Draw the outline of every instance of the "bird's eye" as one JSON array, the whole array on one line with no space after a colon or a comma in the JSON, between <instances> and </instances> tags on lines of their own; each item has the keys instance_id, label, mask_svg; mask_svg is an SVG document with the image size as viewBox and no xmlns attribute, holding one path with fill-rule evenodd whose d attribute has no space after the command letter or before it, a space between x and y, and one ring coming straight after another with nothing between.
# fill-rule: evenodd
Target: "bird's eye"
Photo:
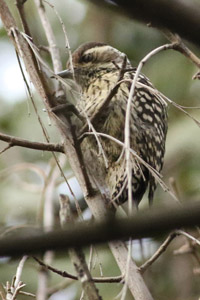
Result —
<instances>
[{"instance_id":1,"label":"bird's eye","mask_svg":"<svg viewBox=\"0 0 200 300\"><path fill-rule=\"evenodd\" d=\"M81 59L82 61L82 62L86 63L91 62L93 58L92 54L88 53L90 54L83 55Z\"/></svg>"}]
</instances>

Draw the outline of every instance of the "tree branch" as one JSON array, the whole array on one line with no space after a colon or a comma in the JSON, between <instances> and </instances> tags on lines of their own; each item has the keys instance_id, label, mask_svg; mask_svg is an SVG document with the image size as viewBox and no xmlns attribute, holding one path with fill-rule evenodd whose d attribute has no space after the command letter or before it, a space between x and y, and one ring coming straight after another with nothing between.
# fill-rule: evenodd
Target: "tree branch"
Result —
<instances>
[{"instance_id":1,"label":"tree branch","mask_svg":"<svg viewBox=\"0 0 200 300\"><path fill-rule=\"evenodd\" d=\"M59 152L64 153L64 148L62 144L45 143L28 141L28 140L12 136L6 134L0 133L0 140L9 143L9 148L16 146L18 146L32 149L36 150L49 151Z\"/></svg>"},{"instance_id":2,"label":"tree branch","mask_svg":"<svg viewBox=\"0 0 200 300\"><path fill-rule=\"evenodd\" d=\"M200 69L200 59L186 46L182 40L178 35L173 33L168 30L164 29L161 29L161 30L167 39L174 44L174 50L175 50L179 52L189 59L194 64ZM200 79L200 72L198 71L193 77L193 79Z\"/></svg>"},{"instance_id":3,"label":"tree branch","mask_svg":"<svg viewBox=\"0 0 200 300\"><path fill-rule=\"evenodd\" d=\"M62 66L59 51L58 46L57 46L55 37L53 33L51 25L45 11L45 7L43 3L43 1L37 0L35 0L35 3L38 9L38 13L39 13L42 24L45 31L45 34L47 38L49 46L49 48L48 48L51 55L52 61L54 68L54 72L57 73L62 70Z\"/></svg>"},{"instance_id":4,"label":"tree branch","mask_svg":"<svg viewBox=\"0 0 200 300\"><path fill-rule=\"evenodd\" d=\"M71 247L76 247L85 246L90 244L101 243L113 240L122 239L127 239L130 237L137 239L147 237L158 236L173 230L183 228L191 228L200 225L200 204L195 202L191 202L179 207L174 207L148 210L144 212L140 212L132 218L131 217L120 219L112 218L106 221L96 223L91 226L91 222L84 221L80 223L71 225L69 224L67 229L53 231L46 233L42 231L31 236L17 236L2 238L0 241L0 256L17 256L32 253L40 253L52 249L65 249Z\"/></svg>"},{"instance_id":5,"label":"tree branch","mask_svg":"<svg viewBox=\"0 0 200 300\"><path fill-rule=\"evenodd\" d=\"M105 0L101 2L97 0L89 0L98 5L103 5L108 7L121 13L123 12L129 16L145 23L150 23L154 26L160 28L167 28L173 32L177 33L184 38L200 46L200 40L199 36L200 28L200 5L195 1L165 0L153 0L149 1L143 0L119 0L107 1ZM113 5L112 2L113 2L118 5Z\"/></svg>"},{"instance_id":6,"label":"tree branch","mask_svg":"<svg viewBox=\"0 0 200 300\"><path fill-rule=\"evenodd\" d=\"M84 293L86 299L91 300L102 300L102 298L99 294L99 292L95 285L89 269L85 259L85 256L81 247L77 248L71 248L69 249L69 253L72 262L76 271L78 279L80 282L82 286L83 292L81 293ZM68 197L64 195L60 195L60 220L61 226L62 228L66 227L66 224L70 224L74 223L69 199Z\"/></svg>"}]
</instances>

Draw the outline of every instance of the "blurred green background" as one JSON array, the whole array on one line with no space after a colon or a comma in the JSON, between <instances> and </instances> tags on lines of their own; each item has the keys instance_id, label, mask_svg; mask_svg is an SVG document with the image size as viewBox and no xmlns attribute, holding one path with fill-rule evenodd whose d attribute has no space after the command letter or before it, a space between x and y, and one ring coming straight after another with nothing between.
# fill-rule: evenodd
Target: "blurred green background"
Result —
<instances>
[{"instance_id":1,"label":"blurred green background","mask_svg":"<svg viewBox=\"0 0 200 300\"><path fill-rule=\"evenodd\" d=\"M43 223L43 210L45 199L53 199L53 209L55 217L55 224L58 223L58 196L61 191L66 193L66 188L56 170L50 153L14 147L1 154L0 161L0 217L1 235L5 234L5 230L10 231L26 230ZM105 42L126 53L134 66L149 52L160 45L168 42L158 30L151 28L101 7L96 6L87 1L67 0L51 1L64 21L72 51L82 43L88 41L98 41ZM175 180L181 201L199 200L200 190L200 130L193 120L176 108L169 104L169 127L167 139L165 162L163 170L163 180L168 186L171 176ZM35 141L44 141L44 137L26 90L18 65L14 49L1 23L0 24L0 131L4 133ZM162 256L145 274L145 280L156 299L192 300L197 298L200 293L199 277L193 274L193 267L198 266L193 256L188 254L173 256L173 250L178 248L184 243L184 239L177 238ZM191 62L178 52L170 50L159 54L149 60L143 69L143 73L148 76L158 90L177 103L181 105L193 107L200 107L200 82L191 80L197 69ZM93 273L100 277L99 264L101 264L105 276L119 275L119 271L106 245L96 248L97 252L94 256L95 265ZM25 6L25 12L35 44L47 46L47 42L33 1L26 1ZM61 26L53 10L46 4L47 14L51 23L61 55L64 69L68 57L64 37ZM36 293L39 278L38 271L38 265L30 258L26 263L21 279L27 284L26 291ZM60 138L57 133L55 126L49 122L47 115L43 110L43 105L30 82L36 104L40 115L50 136L51 142L59 142ZM0 259L0 282L5 283L11 280L16 271L18 260ZM50 299L54 300L71 299L80 299L80 284L69 281L67 288L60 292L52 295ZM121 290L121 284L97 284L103 299L114 299ZM52 264L59 269L74 272L67 255L57 253L54 257ZM155 205L167 206L174 201L159 186L155 196ZM144 255L146 260L155 250L163 239L153 241L148 239L143 241ZM59 276L48 273L48 284L50 288L63 281ZM139 265L143 261L139 244L136 240L134 244L134 255ZM6 0L20 27L20 20L13 0ZM74 178L70 178L70 184L77 197L81 199L81 192ZM194 117L200 120L199 109L186 109ZM44 59L51 67L51 62L48 53L40 52ZM66 175L71 176L68 163L63 162ZM200 51L193 45L188 46L200 57ZM0 141L0 150L4 149L7 144ZM146 198L141 206L147 206ZM89 217L89 212L85 211L85 218ZM56 175L53 181L52 171ZM129 293L126 299L132 299ZM85 249L88 255L90 249Z\"/></svg>"}]
</instances>

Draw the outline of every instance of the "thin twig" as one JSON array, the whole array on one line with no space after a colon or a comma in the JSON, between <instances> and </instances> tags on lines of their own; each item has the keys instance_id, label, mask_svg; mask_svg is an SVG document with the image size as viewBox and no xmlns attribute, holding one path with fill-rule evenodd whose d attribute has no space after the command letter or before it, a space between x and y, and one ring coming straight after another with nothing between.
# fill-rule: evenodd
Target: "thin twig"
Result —
<instances>
[{"instance_id":1,"label":"thin twig","mask_svg":"<svg viewBox=\"0 0 200 300\"><path fill-rule=\"evenodd\" d=\"M39 50L28 35L22 32L20 32L21 36L23 36L23 37L26 41L30 47L35 56L35 60L36 58L37 62L40 62L43 67L51 74L62 83L65 87L69 89L70 87L70 86L67 81L63 79L59 76L55 74L55 73L42 58L39 53Z\"/></svg>"},{"instance_id":2,"label":"thin twig","mask_svg":"<svg viewBox=\"0 0 200 300\"><path fill-rule=\"evenodd\" d=\"M173 101L166 96L162 94L162 93L155 89L153 89L150 87L139 82L137 82L138 85L147 89L152 92L156 95L160 97L160 100L161 98L163 102L165 100L169 103L181 111L194 121L197 125L199 128L200 126L200 121L195 118L183 108L187 108L185 109L190 108L200 108L198 107L187 107L180 105L177 103Z\"/></svg>"},{"instance_id":3,"label":"thin twig","mask_svg":"<svg viewBox=\"0 0 200 300\"><path fill-rule=\"evenodd\" d=\"M59 270L45 263L37 257L33 256L32 256L34 260L38 262L41 266L63 277L63 278L67 278L75 280L78 280L78 277L75 275L68 273L69 272ZM120 283L123 277L123 276L119 275L121 276L105 277L94 277L92 278L94 282L99 283Z\"/></svg>"},{"instance_id":4,"label":"thin twig","mask_svg":"<svg viewBox=\"0 0 200 300\"><path fill-rule=\"evenodd\" d=\"M41 22L42 22L43 28L48 41L48 48L51 55L54 71L56 73L57 73L62 70L61 57L60 59L59 49L57 45L55 37L53 33L52 27L46 14L45 7L43 4L43 1L39 0L35 0L35 3L37 7Z\"/></svg>"},{"instance_id":5,"label":"thin twig","mask_svg":"<svg viewBox=\"0 0 200 300\"><path fill-rule=\"evenodd\" d=\"M7 286L3 288L1 285L1 290L0 295L1 295L3 300L17 300L17 295L21 293L25 293L30 296L29 293L24 292L20 291L27 285L21 281L21 277L25 261L27 260L27 256L24 256L20 261L18 266L17 269L16 274L13 278L11 283L7 281L6 285ZM32 293L31 296L34 296ZM5 299L4 297L5 294Z\"/></svg>"},{"instance_id":6,"label":"thin twig","mask_svg":"<svg viewBox=\"0 0 200 300\"><path fill-rule=\"evenodd\" d=\"M96 135L96 131L92 123L91 122L91 121L86 114L85 112L85 117L87 121L88 125L88 129L92 132L93 132L95 138L99 149L99 151L98 155L102 155L105 165L106 169L108 166L108 160L106 156L106 154L104 150L101 142L97 134Z\"/></svg>"},{"instance_id":7,"label":"thin twig","mask_svg":"<svg viewBox=\"0 0 200 300\"><path fill-rule=\"evenodd\" d=\"M167 105L167 102L175 107L181 111L195 122L198 127L200 127L200 121L198 120L185 110L186 109L200 109L200 107L196 107L184 106L177 103L173 101L159 91L155 88L153 88L142 83L138 81L137 80L137 85L142 87L145 88L153 93L157 96L158 96L161 102L165 105ZM117 84L121 84L123 82L131 82L132 84L132 80L128 79L123 79L122 81Z\"/></svg>"},{"instance_id":8,"label":"thin twig","mask_svg":"<svg viewBox=\"0 0 200 300\"><path fill-rule=\"evenodd\" d=\"M173 231L161 245L155 253L143 264L139 267L139 271L142 273L144 273L147 269L150 266L159 258L164 251L166 251L166 250L168 246L171 242L178 234L179 233L174 232Z\"/></svg>"},{"instance_id":9,"label":"thin twig","mask_svg":"<svg viewBox=\"0 0 200 300\"><path fill-rule=\"evenodd\" d=\"M195 238L189 234L182 230L176 230L176 233L180 235L182 235L193 241L198 245L200 246L200 240L199 240Z\"/></svg>"},{"instance_id":10,"label":"thin twig","mask_svg":"<svg viewBox=\"0 0 200 300\"><path fill-rule=\"evenodd\" d=\"M16 288L18 286L21 279L21 277L24 265L28 257L27 256L23 256L21 260L20 261L19 265L18 265L15 278L14 287Z\"/></svg>"},{"instance_id":11,"label":"thin twig","mask_svg":"<svg viewBox=\"0 0 200 300\"><path fill-rule=\"evenodd\" d=\"M74 70L72 56L71 50L68 37L67 34L66 28L62 19L59 13L58 12L55 8L56 7L47 1L45 0L43 1L48 4L55 12L55 13L59 20L61 24L63 32L65 39L66 48L69 55L69 58L70 68L72 72L73 76L73 78L75 78L74 75Z\"/></svg>"},{"instance_id":12,"label":"thin twig","mask_svg":"<svg viewBox=\"0 0 200 300\"><path fill-rule=\"evenodd\" d=\"M200 60L185 44L182 40L180 36L177 34L175 34L166 29L160 29L160 30L170 42L174 44L174 45L173 49L179 52L185 56L190 60L200 69ZM192 78L194 79L198 78L196 76L198 75L196 75Z\"/></svg>"},{"instance_id":13,"label":"thin twig","mask_svg":"<svg viewBox=\"0 0 200 300\"><path fill-rule=\"evenodd\" d=\"M134 158L138 160L138 162L143 164L152 174L163 189L163 190L168 192L173 198L178 203L179 203L176 197L166 184L162 181L161 176L157 170L156 170L150 165L141 158L137 153L137 152L130 148L130 152L133 156ZM115 142L121 146L122 147L124 147L124 143L117 139L109 135L103 133L97 132L95 132L96 135L104 137L109 139ZM87 132L83 135L92 135L95 133L91 132Z\"/></svg>"},{"instance_id":14,"label":"thin twig","mask_svg":"<svg viewBox=\"0 0 200 300\"><path fill-rule=\"evenodd\" d=\"M40 116L38 112L37 106L36 105L27 80L23 70L19 56L17 52L16 53L16 54L18 62L23 79L28 93L30 99L36 115L44 136L47 142L49 142L49 137L46 129ZM18 49L22 58L23 58L23 52L21 48L21 46L19 42L18 36L15 29L12 30L15 38L15 40L17 44Z\"/></svg>"},{"instance_id":15,"label":"thin twig","mask_svg":"<svg viewBox=\"0 0 200 300\"><path fill-rule=\"evenodd\" d=\"M35 298L36 298L36 295L33 294L28 292L23 291L19 291L19 294L30 297Z\"/></svg>"},{"instance_id":16,"label":"thin twig","mask_svg":"<svg viewBox=\"0 0 200 300\"><path fill-rule=\"evenodd\" d=\"M10 143L0 151L0 155L7 151L8 150L13 147L13 144Z\"/></svg>"},{"instance_id":17,"label":"thin twig","mask_svg":"<svg viewBox=\"0 0 200 300\"><path fill-rule=\"evenodd\" d=\"M128 179L128 198L129 212L131 215L133 206L132 208L133 203L132 198L132 169L130 159L130 125L131 107L136 85L138 78L139 75L144 64L154 55L164 50L173 49L174 45L175 44L165 44L155 49L146 55L140 62L138 66L132 82L127 103L126 113L125 122L125 130L124 128L125 134L124 142L125 146L126 167L126 172Z\"/></svg>"},{"instance_id":18,"label":"thin twig","mask_svg":"<svg viewBox=\"0 0 200 300\"><path fill-rule=\"evenodd\" d=\"M170 177L169 179L169 183L173 192L174 192L174 196L175 194L177 199L180 203L180 194L178 190L177 183L174 177Z\"/></svg>"}]
</instances>

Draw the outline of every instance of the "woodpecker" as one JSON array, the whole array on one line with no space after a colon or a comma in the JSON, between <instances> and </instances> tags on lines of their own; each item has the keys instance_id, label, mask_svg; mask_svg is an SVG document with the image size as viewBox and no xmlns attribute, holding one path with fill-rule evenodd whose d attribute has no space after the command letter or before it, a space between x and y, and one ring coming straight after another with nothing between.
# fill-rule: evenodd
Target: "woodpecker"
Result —
<instances>
[{"instance_id":1,"label":"woodpecker","mask_svg":"<svg viewBox=\"0 0 200 300\"><path fill-rule=\"evenodd\" d=\"M167 105L163 98L157 91L146 76L139 74L132 99L130 115L130 146L142 160L139 161L133 157L130 160L132 171L132 198L137 207L148 187L148 194L149 202L152 203L155 189L157 184L154 176L148 166L160 173L163 165L167 127ZM95 122L95 131L104 134L104 136L98 135L98 140L95 134L87 137L83 142L83 152L89 149L97 155L92 158L92 168L96 171L95 165L98 164L105 172L105 181L109 190L111 200L118 204L124 203L128 197L127 176L125 158L125 153L122 146L125 136L125 120L128 97L130 92L130 88L137 69L132 67L130 62L127 58L123 77L116 92L106 107L101 112L97 123ZM79 113L84 117L89 120L101 107L106 98L118 82L120 71L125 61L125 54L111 46L100 42L89 42L82 45L72 53L72 58L74 78L80 88L80 95L77 106ZM69 78L72 74L72 67L68 61L67 66L68 69L58 74L65 78ZM108 137L110 136L121 142L121 144ZM147 165L142 164L143 160Z\"/></svg>"}]
</instances>

